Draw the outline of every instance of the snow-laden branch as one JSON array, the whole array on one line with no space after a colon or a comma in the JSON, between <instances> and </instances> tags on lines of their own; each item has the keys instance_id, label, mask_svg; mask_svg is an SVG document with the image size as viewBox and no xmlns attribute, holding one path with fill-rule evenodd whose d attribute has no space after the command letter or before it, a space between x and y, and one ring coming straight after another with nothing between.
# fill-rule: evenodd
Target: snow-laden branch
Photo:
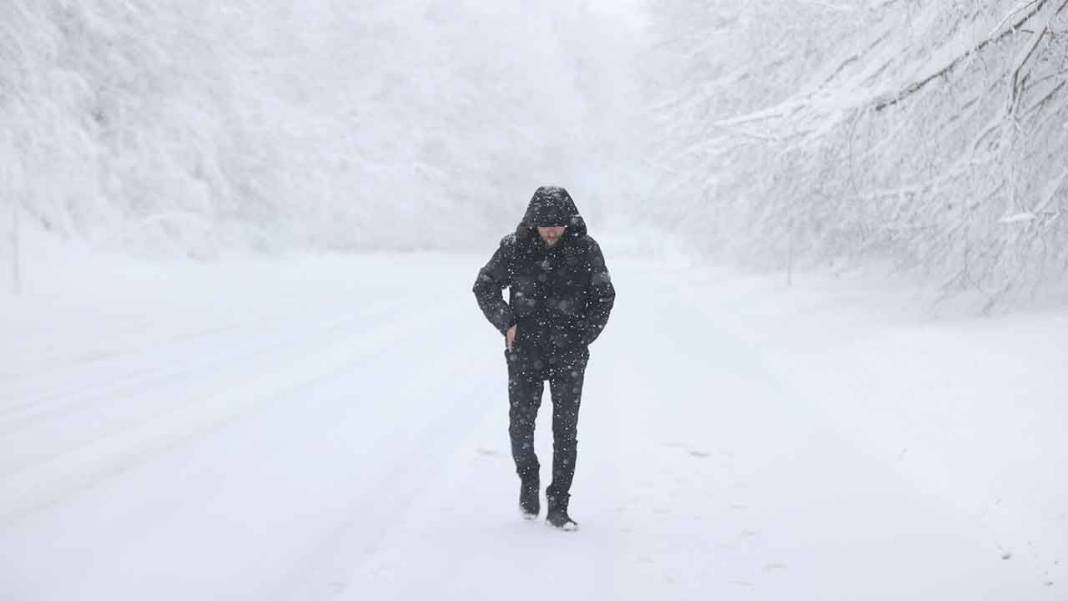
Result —
<instances>
[{"instance_id":1,"label":"snow-laden branch","mask_svg":"<svg viewBox=\"0 0 1068 601\"><path fill-rule=\"evenodd\" d=\"M829 20L827 11L808 22L809 36L801 35L792 47L775 47L759 36L768 29L760 25L722 42L715 56L699 55L686 75L692 103L712 110L665 113L677 157L683 168L674 172L711 215L687 221L704 239L723 240L721 246L779 266L797 260L841 260L875 255L948 282L949 289L975 288L992 303L1045 286L1068 285L1068 228L1064 216L1068 195L1063 158L1068 152L1068 105L1063 101L1068 79L1063 59L1068 53L1068 0L979 0L963 10L956 4L870 4L848 21ZM753 64L748 77L726 82L715 79L724 63L734 72ZM781 15L796 34L806 26L798 14ZM686 27L701 21L697 3ZM781 67L767 71L755 66L774 64L785 57Z\"/></svg>"},{"instance_id":2,"label":"snow-laden branch","mask_svg":"<svg viewBox=\"0 0 1068 601\"><path fill-rule=\"evenodd\" d=\"M1037 0L1028 4L1030 8L1024 15L1009 27L1004 26L988 37L925 77L909 84L902 90L894 94L889 98L876 102L874 108L879 111L895 105L924 88L935 80L945 77L968 59L989 47L1016 33L1029 21L1044 8L1052 5L1053 0ZM1034 36L1036 46L1041 35ZM1065 6L1063 2L1057 12ZM1015 9L1014 14L1021 11Z\"/></svg>"}]
</instances>

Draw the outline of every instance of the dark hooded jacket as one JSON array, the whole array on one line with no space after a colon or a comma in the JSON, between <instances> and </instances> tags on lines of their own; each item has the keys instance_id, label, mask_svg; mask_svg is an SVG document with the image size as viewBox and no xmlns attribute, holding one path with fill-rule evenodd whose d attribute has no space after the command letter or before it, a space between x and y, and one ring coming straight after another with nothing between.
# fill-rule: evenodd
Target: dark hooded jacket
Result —
<instances>
[{"instance_id":1,"label":"dark hooded jacket","mask_svg":"<svg viewBox=\"0 0 1068 601\"><path fill-rule=\"evenodd\" d=\"M606 325L614 303L615 293L600 247L587 233L586 224L566 190L556 187L542 187L536 191L515 233L504 237L492 258L479 272L473 290L479 305L488 320L503 334L513 325L518 324L516 349L551 354L585 347L596 339ZM568 226L561 239L553 248L548 248L535 230L539 223ZM503 288L509 288L509 301L505 302L501 294Z\"/></svg>"}]
</instances>

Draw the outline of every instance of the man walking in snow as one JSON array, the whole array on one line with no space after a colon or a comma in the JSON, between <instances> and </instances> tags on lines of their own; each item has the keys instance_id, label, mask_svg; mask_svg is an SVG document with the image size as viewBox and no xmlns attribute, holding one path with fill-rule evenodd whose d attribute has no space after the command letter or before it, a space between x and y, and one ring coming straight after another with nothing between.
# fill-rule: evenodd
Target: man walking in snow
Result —
<instances>
[{"instance_id":1,"label":"man walking in snow","mask_svg":"<svg viewBox=\"0 0 1068 601\"><path fill-rule=\"evenodd\" d=\"M575 529L578 525L568 516L569 493L575 469L577 445L577 422L589 346L605 327L614 302L615 292L599 245L588 235L585 223L567 191L559 187L538 187L516 232L503 238L497 251L479 273L473 289L482 312L505 338L509 383L509 430L512 452L520 482L519 506L525 518L534 519L540 511L540 465L534 449L534 427L546 379L549 383L553 408L553 456L552 481L546 490L548 523L558 528ZM509 302L503 300L501 290L509 288Z\"/></svg>"}]
</instances>

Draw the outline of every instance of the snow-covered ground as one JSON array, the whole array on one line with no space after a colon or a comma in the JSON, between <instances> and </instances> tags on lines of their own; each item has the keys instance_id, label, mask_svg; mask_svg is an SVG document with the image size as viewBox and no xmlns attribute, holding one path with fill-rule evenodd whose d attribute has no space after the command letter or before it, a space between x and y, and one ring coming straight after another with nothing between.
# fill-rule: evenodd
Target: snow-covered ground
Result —
<instances>
[{"instance_id":1,"label":"snow-covered ground","mask_svg":"<svg viewBox=\"0 0 1068 601\"><path fill-rule=\"evenodd\" d=\"M508 443L502 342L478 311L469 287L486 256L431 254L230 258L214 263L148 262L89 254L28 265L24 294L0 301L0 600L121 599L487 599L1050 600L1068 595L1068 404L1068 312L981 318L928 317L905 292L872 291L871 285L805 277L788 289L779 280L664 260L616 258L605 244L619 297L608 331L593 347L580 420L579 460L571 508L582 530L568 534L519 519ZM548 411L543 409L538 443L545 464L549 458Z\"/></svg>"}]
</instances>

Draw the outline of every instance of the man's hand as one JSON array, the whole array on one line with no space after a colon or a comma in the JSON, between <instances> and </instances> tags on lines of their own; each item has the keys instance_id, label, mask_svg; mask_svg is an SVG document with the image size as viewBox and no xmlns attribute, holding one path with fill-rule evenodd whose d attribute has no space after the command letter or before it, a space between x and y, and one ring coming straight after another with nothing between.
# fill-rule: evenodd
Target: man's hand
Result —
<instances>
[{"instance_id":1,"label":"man's hand","mask_svg":"<svg viewBox=\"0 0 1068 601\"><path fill-rule=\"evenodd\" d=\"M506 333L506 346L509 351L513 350L513 348L517 331L517 324L511 326Z\"/></svg>"}]
</instances>

